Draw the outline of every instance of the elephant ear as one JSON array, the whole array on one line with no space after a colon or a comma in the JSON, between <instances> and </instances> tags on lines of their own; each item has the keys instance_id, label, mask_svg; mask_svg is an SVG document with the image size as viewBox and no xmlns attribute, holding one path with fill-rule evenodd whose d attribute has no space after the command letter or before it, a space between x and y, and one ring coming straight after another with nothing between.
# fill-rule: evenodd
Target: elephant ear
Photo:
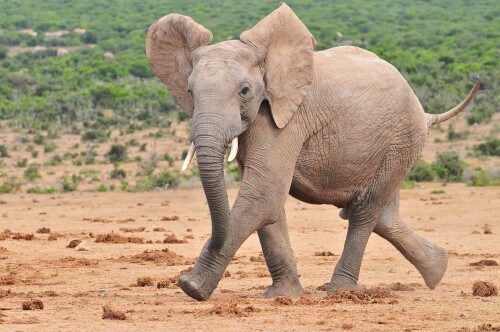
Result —
<instances>
[{"instance_id":1,"label":"elephant ear","mask_svg":"<svg viewBox=\"0 0 500 332\"><path fill-rule=\"evenodd\" d=\"M313 50L316 45L316 41L309 31L292 10L284 2L280 7L262 20L251 29L244 32L240 35L240 41L251 45L257 50L258 56L265 70L265 78L267 98L271 107L272 114L277 127L282 128L286 125L300 105L305 95L309 92L313 77Z\"/></svg>"},{"instance_id":2,"label":"elephant ear","mask_svg":"<svg viewBox=\"0 0 500 332\"><path fill-rule=\"evenodd\" d=\"M153 71L160 80L165 83L177 99L179 103L189 116L193 117L194 103L188 92L188 78L192 69L191 54L196 48L209 44L212 39L212 33L189 17L178 14L170 14L158 20L152 24L147 33L146 44L146 53L151 67Z\"/></svg>"}]
</instances>

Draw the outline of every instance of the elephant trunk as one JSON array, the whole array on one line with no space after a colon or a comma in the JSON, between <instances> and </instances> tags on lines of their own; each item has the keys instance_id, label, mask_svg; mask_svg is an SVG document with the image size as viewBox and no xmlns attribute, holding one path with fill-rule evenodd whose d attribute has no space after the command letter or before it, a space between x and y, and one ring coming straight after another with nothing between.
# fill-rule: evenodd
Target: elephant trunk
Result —
<instances>
[{"instance_id":1,"label":"elephant trunk","mask_svg":"<svg viewBox=\"0 0 500 332\"><path fill-rule=\"evenodd\" d=\"M211 123L206 123L209 117L205 117L201 123L199 118L195 118L193 122L194 136L198 166L201 180L210 211L212 223L212 234L208 250L220 250L224 244L227 236L230 211L224 175L224 169L223 167L224 157L228 142L228 136L223 129L221 123L217 123L212 117Z\"/></svg>"}]
</instances>

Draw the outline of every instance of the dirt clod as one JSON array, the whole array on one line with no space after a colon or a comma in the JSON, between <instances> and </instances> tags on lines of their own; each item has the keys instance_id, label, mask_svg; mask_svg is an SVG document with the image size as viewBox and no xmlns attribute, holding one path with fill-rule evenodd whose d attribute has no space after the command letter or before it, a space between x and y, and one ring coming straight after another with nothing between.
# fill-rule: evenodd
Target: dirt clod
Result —
<instances>
[{"instance_id":1,"label":"dirt clod","mask_svg":"<svg viewBox=\"0 0 500 332\"><path fill-rule=\"evenodd\" d=\"M175 234L171 234L166 237L163 242L169 244L176 244L187 243L187 240L179 240L176 236Z\"/></svg>"},{"instance_id":2,"label":"dirt clod","mask_svg":"<svg viewBox=\"0 0 500 332\"><path fill-rule=\"evenodd\" d=\"M121 231L125 233L142 232L146 231L145 230L145 227L129 228L124 227L120 228L120 232Z\"/></svg>"},{"instance_id":3,"label":"dirt clod","mask_svg":"<svg viewBox=\"0 0 500 332\"><path fill-rule=\"evenodd\" d=\"M74 248L78 246L82 241L77 239L75 239L71 241L70 242L67 246L67 248Z\"/></svg>"},{"instance_id":4,"label":"dirt clod","mask_svg":"<svg viewBox=\"0 0 500 332\"><path fill-rule=\"evenodd\" d=\"M171 251L167 248L166 248L162 250L144 250L142 253L127 257L123 256L119 258L121 260L133 263L140 263L144 261L150 261L155 263L165 265L167 266L184 265L194 264L194 259L188 259L183 256Z\"/></svg>"},{"instance_id":5,"label":"dirt clod","mask_svg":"<svg viewBox=\"0 0 500 332\"><path fill-rule=\"evenodd\" d=\"M137 286L142 287L150 286L154 286L154 281L151 277L147 276L145 277L141 277L137 278L137 283L136 281Z\"/></svg>"},{"instance_id":6,"label":"dirt clod","mask_svg":"<svg viewBox=\"0 0 500 332\"><path fill-rule=\"evenodd\" d=\"M390 285L389 284L389 288L393 291L412 291L416 290L412 287L408 285L397 282L398 283L394 283Z\"/></svg>"},{"instance_id":7,"label":"dirt clod","mask_svg":"<svg viewBox=\"0 0 500 332\"><path fill-rule=\"evenodd\" d=\"M473 295L476 296L486 297L493 296L497 296L498 294L498 289L493 283L485 281L478 281L473 284Z\"/></svg>"},{"instance_id":8,"label":"dirt clod","mask_svg":"<svg viewBox=\"0 0 500 332\"><path fill-rule=\"evenodd\" d=\"M477 262L470 263L469 266L498 266L498 263L494 260L481 260Z\"/></svg>"},{"instance_id":9,"label":"dirt clod","mask_svg":"<svg viewBox=\"0 0 500 332\"><path fill-rule=\"evenodd\" d=\"M142 243L145 241L141 238L137 237L125 237L115 233L111 232L112 233L104 234L98 234L95 241L97 243L112 243L116 244L123 243Z\"/></svg>"},{"instance_id":10,"label":"dirt clod","mask_svg":"<svg viewBox=\"0 0 500 332\"><path fill-rule=\"evenodd\" d=\"M22 240L31 241L35 239L35 238L34 234L16 233L12 233L12 235L11 235L13 240Z\"/></svg>"},{"instance_id":11,"label":"dirt clod","mask_svg":"<svg viewBox=\"0 0 500 332\"><path fill-rule=\"evenodd\" d=\"M317 300L309 296L302 296L294 303L297 305L304 305L308 306L317 304L318 302Z\"/></svg>"},{"instance_id":12,"label":"dirt clod","mask_svg":"<svg viewBox=\"0 0 500 332\"><path fill-rule=\"evenodd\" d=\"M47 234L51 232L50 229L51 228L43 227L38 229L37 228L36 233L43 234Z\"/></svg>"},{"instance_id":13,"label":"dirt clod","mask_svg":"<svg viewBox=\"0 0 500 332\"><path fill-rule=\"evenodd\" d=\"M164 232L166 231L165 228L160 227L157 227L153 228L153 231L156 232Z\"/></svg>"},{"instance_id":14,"label":"dirt clod","mask_svg":"<svg viewBox=\"0 0 500 332\"><path fill-rule=\"evenodd\" d=\"M288 306L293 304L293 300L291 298L283 296L279 296L275 298L275 304L279 305Z\"/></svg>"},{"instance_id":15,"label":"dirt clod","mask_svg":"<svg viewBox=\"0 0 500 332\"><path fill-rule=\"evenodd\" d=\"M172 284L170 280L168 279L165 279L158 281L156 287L159 289L165 288L169 288L171 285Z\"/></svg>"},{"instance_id":16,"label":"dirt clod","mask_svg":"<svg viewBox=\"0 0 500 332\"><path fill-rule=\"evenodd\" d=\"M330 295L324 298L321 302L326 304L331 303L341 303L352 302L356 304L365 304L386 303L383 299L389 298L393 298L394 296L390 290L386 288L380 287L374 287L372 288L359 289L351 290L336 290Z\"/></svg>"},{"instance_id":17,"label":"dirt clod","mask_svg":"<svg viewBox=\"0 0 500 332\"><path fill-rule=\"evenodd\" d=\"M225 303L216 304L211 308L206 311L207 314L212 315L225 316L248 317L251 313L260 312L260 309L256 308L252 306L247 306L243 307L239 306L238 300L231 300Z\"/></svg>"},{"instance_id":18,"label":"dirt clod","mask_svg":"<svg viewBox=\"0 0 500 332\"><path fill-rule=\"evenodd\" d=\"M32 300L24 301L22 304L22 309L25 310L42 310L44 309L44 305L42 301L38 299L30 299Z\"/></svg>"},{"instance_id":19,"label":"dirt clod","mask_svg":"<svg viewBox=\"0 0 500 332\"><path fill-rule=\"evenodd\" d=\"M102 319L117 320L126 320L126 316L125 313L112 309L109 305L106 305L101 308L103 308L103 312Z\"/></svg>"},{"instance_id":20,"label":"dirt clod","mask_svg":"<svg viewBox=\"0 0 500 332\"><path fill-rule=\"evenodd\" d=\"M335 254L329 251L323 251L319 252L315 252L314 256L325 256L323 257L335 256Z\"/></svg>"},{"instance_id":21,"label":"dirt clod","mask_svg":"<svg viewBox=\"0 0 500 332\"><path fill-rule=\"evenodd\" d=\"M57 233L51 233L48 238L48 241L56 241L58 238L59 234Z\"/></svg>"},{"instance_id":22,"label":"dirt clod","mask_svg":"<svg viewBox=\"0 0 500 332\"><path fill-rule=\"evenodd\" d=\"M161 221L178 221L180 220L179 216L173 215L175 216L165 216L161 218Z\"/></svg>"},{"instance_id":23,"label":"dirt clod","mask_svg":"<svg viewBox=\"0 0 500 332\"><path fill-rule=\"evenodd\" d=\"M5 253L9 251L4 247L0 247L0 254L3 253Z\"/></svg>"}]
</instances>

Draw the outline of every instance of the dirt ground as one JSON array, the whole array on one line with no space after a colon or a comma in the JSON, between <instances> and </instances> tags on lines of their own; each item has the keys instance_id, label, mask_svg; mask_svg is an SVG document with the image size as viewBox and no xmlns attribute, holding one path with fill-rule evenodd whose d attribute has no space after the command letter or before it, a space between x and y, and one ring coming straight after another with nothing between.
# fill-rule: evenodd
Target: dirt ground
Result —
<instances>
[{"instance_id":1,"label":"dirt ground","mask_svg":"<svg viewBox=\"0 0 500 332\"><path fill-rule=\"evenodd\" d=\"M450 258L448 270L441 284L434 290L427 289L418 273L390 243L374 235L369 239L359 283L367 287L381 286L377 291L327 298L320 286L328 282L342 249L347 223L338 217L338 209L328 206L313 206L289 198L286 207L290 234L303 287L310 293L300 299L263 299L262 294L271 281L262 257L257 235L252 235L238 252L209 301L200 303L185 295L174 283L179 272L191 266L210 233L210 219L202 189L138 193L82 193L46 195L0 195L0 331L62 331L81 330L102 331L199 330L208 331L245 330L320 331L343 330L368 331L478 331L500 329L500 300L498 296L473 296L473 282L486 280L500 287L500 268L496 266L468 266L481 260L500 261L500 191L498 187L473 188L460 184L427 184L421 188L402 191L401 214L418 233L448 249ZM229 190L231 203L236 198L237 188ZM82 241L74 248L66 247L74 240ZM444 190L439 194L431 194L431 190Z\"/></svg>"}]
</instances>

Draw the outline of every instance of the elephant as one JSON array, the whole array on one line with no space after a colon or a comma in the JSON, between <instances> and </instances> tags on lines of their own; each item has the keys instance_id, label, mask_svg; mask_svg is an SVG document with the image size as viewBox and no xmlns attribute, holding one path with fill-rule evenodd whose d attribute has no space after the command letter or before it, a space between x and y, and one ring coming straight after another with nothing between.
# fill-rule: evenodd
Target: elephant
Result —
<instances>
[{"instance_id":1,"label":"elephant","mask_svg":"<svg viewBox=\"0 0 500 332\"><path fill-rule=\"evenodd\" d=\"M333 271L327 294L339 289L357 289L362 259L370 234L374 232L392 243L419 271L429 288L434 289L441 280L447 267L447 250L423 238L408 227L399 215L399 192L403 181L422 150L431 126L453 117L470 103L481 84L478 79L466 99L449 111L436 115L427 114L409 85L397 69L371 52L352 46L343 46L315 52L316 40L297 16L286 4L282 5L236 39L224 41L211 45L212 33L189 17L171 13L154 22L146 34L146 54L153 72L170 90L188 116L192 118L191 146L183 166L184 170L196 153L200 177L210 211L212 231L192 269L178 278L178 284L186 294L197 300L208 300L237 250L252 233L257 232L273 283L263 294L267 297L287 296L296 297L303 293L289 237L284 207L288 195L310 204L329 204L340 208L339 217L348 220L347 233L342 254ZM230 160L236 158L241 175L240 188L234 205L230 209L224 177L224 157L231 142Z\"/></svg>"}]
</instances>

